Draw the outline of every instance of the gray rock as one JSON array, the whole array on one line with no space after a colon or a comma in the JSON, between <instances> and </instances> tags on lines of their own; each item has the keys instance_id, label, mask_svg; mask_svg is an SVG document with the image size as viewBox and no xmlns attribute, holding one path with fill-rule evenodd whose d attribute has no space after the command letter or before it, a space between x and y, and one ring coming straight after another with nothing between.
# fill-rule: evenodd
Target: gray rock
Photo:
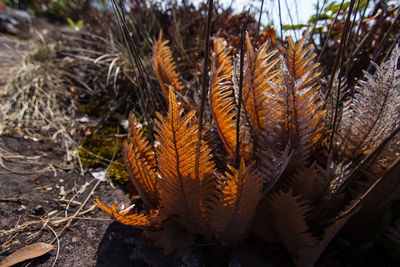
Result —
<instances>
[{"instance_id":1,"label":"gray rock","mask_svg":"<svg viewBox=\"0 0 400 267\"><path fill-rule=\"evenodd\" d=\"M25 11L12 8L6 6L0 13L0 31L6 33L15 35L22 38L30 38L30 33L32 22L32 17L29 13Z\"/></svg>"}]
</instances>

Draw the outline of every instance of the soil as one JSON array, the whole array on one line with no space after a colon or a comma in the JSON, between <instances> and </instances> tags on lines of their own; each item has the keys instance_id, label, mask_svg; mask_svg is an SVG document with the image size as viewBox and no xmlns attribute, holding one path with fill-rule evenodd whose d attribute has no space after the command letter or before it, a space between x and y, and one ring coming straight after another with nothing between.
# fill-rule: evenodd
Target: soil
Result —
<instances>
[{"instance_id":1,"label":"soil","mask_svg":"<svg viewBox=\"0 0 400 267\"><path fill-rule=\"evenodd\" d=\"M76 170L63 171L56 167L50 168L50 164L56 165L61 164L65 153L54 144L50 142L28 140L20 137L1 136L0 147L2 155L3 166L0 170L0 227L4 232L28 222L32 223L19 231L0 235L0 257L6 256L17 249L35 242L50 242L55 236L50 227L58 234L67 221L59 226L51 226L51 221L60 218L73 215L80 205L86 198L95 184L95 179L88 174L83 176ZM107 215L96 208L73 222L69 228L59 239L60 243L55 242L55 248L49 254L33 261L32 266L51 266L54 261L59 248L56 266L96 266L98 259L97 254L100 243L107 243L108 236L113 234L108 229L112 222ZM91 207L95 198L100 198L106 203L110 203L114 200L125 202L129 201L129 197L121 190L113 190L108 182L102 182L90 198L83 210ZM73 203L67 208L68 200L75 196ZM44 221L50 219L49 227L45 227ZM67 199L62 201L62 196Z\"/></svg>"}]
</instances>

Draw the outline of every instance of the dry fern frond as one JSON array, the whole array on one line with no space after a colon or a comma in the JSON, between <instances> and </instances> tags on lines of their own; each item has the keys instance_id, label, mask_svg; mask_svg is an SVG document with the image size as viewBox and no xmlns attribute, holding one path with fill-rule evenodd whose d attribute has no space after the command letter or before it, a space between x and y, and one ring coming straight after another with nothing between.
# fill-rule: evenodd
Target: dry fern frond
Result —
<instances>
[{"instance_id":1,"label":"dry fern frond","mask_svg":"<svg viewBox=\"0 0 400 267\"><path fill-rule=\"evenodd\" d=\"M157 176L156 170L154 169L143 155L142 151L140 146L134 147L132 143L130 144L125 141L124 146L124 159L127 170L129 176L129 180L133 183L136 189L143 201L146 208L156 208L159 203L159 194L158 189L159 179Z\"/></svg>"},{"instance_id":2,"label":"dry fern frond","mask_svg":"<svg viewBox=\"0 0 400 267\"><path fill-rule=\"evenodd\" d=\"M197 149L197 140L198 124L189 124L195 115L195 111L192 111L181 117L183 110L179 107L173 90L170 90L169 97L169 110L166 118L157 113L159 119L156 123L158 127L156 138L161 144L156 149L158 157L158 166L160 177L160 203L163 209L166 213L177 217L177 221L184 226L190 226L195 232L200 224L201 225L208 207L208 202L215 193L214 164L211 160L212 155L210 150L206 144L202 141L199 153L199 175L197 180L195 173L195 161Z\"/></svg>"},{"instance_id":3,"label":"dry fern frond","mask_svg":"<svg viewBox=\"0 0 400 267\"><path fill-rule=\"evenodd\" d=\"M161 86L164 94L165 98L168 99L169 92L169 86L172 86L175 90L179 91L184 88L182 83L179 77L179 75L176 71L176 66L172 56L172 53L168 45L169 41L162 41L162 32L160 32L158 40L154 42L153 49L153 66L155 70L156 75Z\"/></svg>"},{"instance_id":4,"label":"dry fern frond","mask_svg":"<svg viewBox=\"0 0 400 267\"><path fill-rule=\"evenodd\" d=\"M359 203L370 205L373 200L383 205L400 196L399 183L399 159L371 186L369 191L339 213L351 197L350 186L343 190L353 160L338 159L333 149L327 162L317 156L325 153L318 150L321 138L327 135L329 125L325 125L326 114L318 83L320 76L310 46L306 46L306 34L298 44L288 37L289 48L277 59L278 50L269 52L268 44L262 45L260 49L254 49L247 35L243 69L242 105L238 106L240 66L236 60L233 65L228 46L220 39L215 39L210 78L210 108L215 120L205 121L206 128L218 129L219 139L216 134L208 138L216 143L214 153L220 153L223 144L227 153L214 158L218 163L235 162L240 166L231 167L227 164L228 172L216 169L213 159L213 151L204 140L198 141L199 126L193 108L184 111L176 96L182 99L181 86L170 51L161 36L154 46L154 63L158 78L169 101L169 110L165 116L158 114L156 138L160 145L154 149L146 140L138 127L138 123L134 117L130 118L129 144L125 142L125 159L131 179L137 188L147 208L154 208L164 216L151 210L149 215L118 212L115 206L107 207L98 203L111 216L145 230L145 236L153 241L154 246L163 248L166 254L176 251L183 253L198 236L219 241L225 244L243 239L253 230L255 234L272 242L279 241L283 243L298 266L312 266L332 239L342 227L358 210ZM341 126L336 138L345 138L349 132L355 141L363 132L365 137L361 143L349 142L348 149L360 146L364 153L372 148L372 141L381 141L380 134L385 137L400 120L400 71L397 66L400 55L400 50L397 45L390 60L379 67L375 76L367 74L367 81L360 84L368 92L356 95L362 99L355 101L342 124L352 125L354 119L356 126ZM359 129L369 117L358 119L359 114L366 114L369 98L375 97L375 91L379 92L376 100L381 106L381 114L370 115L379 117L366 134ZM237 135L240 134L240 162L236 162ZM394 99L385 99L386 103L378 102L381 94ZM240 132L235 128L240 115ZM387 121L380 119L390 115L392 120ZM376 195L370 192L376 190Z\"/></svg>"},{"instance_id":5,"label":"dry fern frond","mask_svg":"<svg viewBox=\"0 0 400 267\"><path fill-rule=\"evenodd\" d=\"M279 58L276 58L277 50L268 53L269 45L267 42L256 51L253 47L248 36L246 36L246 44L247 48L244 66L243 95L243 106L246 113L246 118L248 118L254 144L257 167L263 178L265 184L268 191L275 183L285 160L283 156L290 156L285 153L285 145L280 142L281 137L280 122L281 112L279 104L276 100L276 96L275 86L279 81L279 76L280 71L278 66Z\"/></svg>"},{"instance_id":6,"label":"dry fern frond","mask_svg":"<svg viewBox=\"0 0 400 267\"><path fill-rule=\"evenodd\" d=\"M213 113L217 129L220 137L230 158L234 160L236 149L236 122L234 118L236 114L235 111L236 106L234 96L232 77L232 59L229 53L226 42L219 38L215 38L214 41L214 51L212 61L210 79L210 105L212 113Z\"/></svg>"},{"instance_id":7,"label":"dry fern frond","mask_svg":"<svg viewBox=\"0 0 400 267\"><path fill-rule=\"evenodd\" d=\"M132 182L143 201L146 208L156 208L159 202L158 187L158 180L156 172L156 158L153 150L149 143L145 138L141 130L141 126L132 113L129 119L129 133L128 138L130 142L129 144L125 139L124 146L124 159L130 181Z\"/></svg>"},{"instance_id":8,"label":"dry fern frond","mask_svg":"<svg viewBox=\"0 0 400 267\"><path fill-rule=\"evenodd\" d=\"M268 95L272 93L272 89L268 82L268 81L272 82L279 73L276 68L279 58L276 58L277 50L268 53L269 44L265 43L257 52L253 47L247 34L246 36L246 44L247 48L246 52L246 56L244 64L243 95L243 105L250 120L255 135L259 135L264 128L266 124L271 123L271 119L267 117L272 111L271 103L274 103L273 99L269 99Z\"/></svg>"},{"instance_id":9,"label":"dry fern frond","mask_svg":"<svg viewBox=\"0 0 400 267\"><path fill-rule=\"evenodd\" d=\"M167 217L160 214L156 210L151 210L149 215L138 213L133 213L129 211L123 211L119 212L115 204L112 204L111 207L103 204L100 200L96 199L95 204L109 215L109 216L123 224L128 225L134 226L134 227L146 230L157 229L165 218Z\"/></svg>"},{"instance_id":10,"label":"dry fern frond","mask_svg":"<svg viewBox=\"0 0 400 267\"><path fill-rule=\"evenodd\" d=\"M377 68L374 75L364 71L364 80L360 82L358 87L356 87L357 92L354 98L343 112L343 117L337 133L335 136L338 149L344 151L345 155L351 158L355 158L360 155L368 154L373 149L388 135L393 131L400 121L400 70L398 64L400 56L400 50L399 45L396 45L388 61L384 62L379 66L375 63L371 63Z\"/></svg>"},{"instance_id":11,"label":"dry fern frond","mask_svg":"<svg viewBox=\"0 0 400 267\"><path fill-rule=\"evenodd\" d=\"M310 53L312 46L303 47L306 39L306 34L299 43L295 44L291 38L288 38L289 48L286 53L286 57L281 56L281 82L278 89L278 95L283 113L282 121L284 121L284 128L286 132L287 141L291 148L296 152L295 157L297 167L303 168L305 162L309 157L312 150L323 134L323 119L325 115L325 111L321 107L323 103L317 83L320 73L316 71L318 64L313 62L314 54Z\"/></svg>"},{"instance_id":12,"label":"dry fern frond","mask_svg":"<svg viewBox=\"0 0 400 267\"><path fill-rule=\"evenodd\" d=\"M157 164L154 150L153 149L148 140L143 136L142 127L142 126L133 113L131 113L129 117L128 139L131 144L132 144L134 148L138 148L138 150L140 154L140 158L144 158L147 161L151 168L156 168Z\"/></svg>"},{"instance_id":13,"label":"dry fern frond","mask_svg":"<svg viewBox=\"0 0 400 267\"><path fill-rule=\"evenodd\" d=\"M299 249L306 247L313 247L319 242L309 231L306 221L307 215L311 209L306 202L298 200L302 197L300 195L294 196L291 189L286 193L280 191L276 194L273 194L270 203L270 215L275 229L280 239L285 246L294 258L297 258Z\"/></svg>"},{"instance_id":14,"label":"dry fern frond","mask_svg":"<svg viewBox=\"0 0 400 267\"><path fill-rule=\"evenodd\" d=\"M153 245L158 248L162 249L165 255L172 254L170 253L176 252L179 256L184 256L187 248L188 248L193 244L194 240L194 234L189 232L183 227L177 224L167 223L164 228L158 231L147 231L143 233L145 238L153 241Z\"/></svg>"},{"instance_id":15,"label":"dry fern frond","mask_svg":"<svg viewBox=\"0 0 400 267\"><path fill-rule=\"evenodd\" d=\"M317 167L315 161L310 167L299 170L295 175L290 178L289 183L295 195L302 195L303 199L301 200L307 200L311 204L315 204L319 202L322 198L329 181L324 178L322 174Z\"/></svg>"},{"instance_id":16,"label":"dry fern frond","mask_svg":"<svg viewBox=\"0 0 400 267\"><path fill-rule=\"evenodd\" d=\"M325 249L331 241L341 229L344 225L357 211L354 211L336 220L329 226L325 229L323 234L318 238L319 242L315 246L309 247L304 247L299 249L297 253L297 257L293 259L297 266L304 266L304 267L308 266L312 267L314 265ZM348 208L346 206L345 210Z\"/></svg>"},{"instance_id":17,"label":"dry fern frond","mask_svg":"<svg viewBox=\"0 0 400 267\"><path fill-rule=\"evenodd\" d=\"M262 184L262 180L254 170L252 170L253 164L246 167L243 158L238 171L230 166L228 166L231 172L232 173L226 172L225 176L222 176L219 182L219 192L216 199L210 215L210 224L217 232L217 238L224 242L226 242L243 239L249 232L255 213L256 208L261 197Z\"/></svg>"},{"instance_id":18,"label":"dry fern frond","mask_svg":"<svg viewBox=\"0 0 400 267\"><path fill-rule=\"evenodd\" d=\"M314 72L319 65L319 63L314 63L313 60L316 56L316 54L312 53L312 45L304 46L307 39L308 34L309 33L305 32L303 37L296 45L290 35L287 39L289 47L285 55L289 72L295 80L301 79L306 74L311 72L313 75L307 81L303 83L303 88L308 87L314 87L318 78L319 78L320 74L319 72Z\"/></svg>"}]
</instances>

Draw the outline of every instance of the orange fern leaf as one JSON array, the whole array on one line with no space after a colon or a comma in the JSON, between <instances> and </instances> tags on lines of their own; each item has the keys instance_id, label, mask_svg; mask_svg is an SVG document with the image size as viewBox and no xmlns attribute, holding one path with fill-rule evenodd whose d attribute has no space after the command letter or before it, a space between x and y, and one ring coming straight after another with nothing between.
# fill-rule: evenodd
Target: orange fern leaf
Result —
<instances>
[{"instance_id":1,"label":"orange fern leaf","mask_svg":"<svg viewBox=\"0 0 400 267\"><path fill-rule=\"evenodd\" d=\"M303 47L306 40L307 31L301 41L297 44L295 44L290 36L288 37L289 47L287 55L286 54L288 68L290 73L294 79L295 83L301 81L296 89L298 95L297 100L293 100L293 106L297 102L298 106L298 117L304 116L305 117L312 115L310 119L305 119L306 124L302 127L306 127L308 126L313 128L311 143L314 144L321 138L324 133L323 130L323 121L326 111L319 108L324 104L320 97L318 81L320 77L321 73L316 70L320 63L313 63L313 59L315 58L316 54L310 52L313 46L309 45L303 49ZM295 112L296 109L294 107L291 109ZM303 129L299 129L301 132Z\"/></svg>"},{"instance_id":2,"label":"orange fern leaf","mask_svg":"<svg viewBox=\"0 0 400 267\"><path fill-rule=\"evenodd\" d=\"M329 186L329 182L330 182L328 178L324 176L318 168L315 162L307 168L302 169L298 170L296 174L292 176L288 182L293 191L297 195L302 195L302 200L307 200L311 204L318 203L322 199L324 194Z\"/></svg>"},{"instance_id":3,"label":"orange fern leaf","mask_svg":"<svg viewBox=\"0 0 400 267\"><path fill-rule=\"evenodd\" d=\"M235 108L236 106L234 96L232 77L232 59L227 48L226 42L219 38L215 38L214 41L214 51L211 70L210 81L210 105L220 137L231 159L235 158L236 144L236 123L234 119L235 115Z\"/></svg>"},{"instance_id":4,"label":"orange fern leaf","mask_svg":"<svg viewBox=\"0 0 400 267\"><path fill-rule=\"evenodd\" d=\"M317 82L321 74L315 70L319 64L311 62L316 55L310 53L311 45L303 48L307 35L304 35L303 39L297 44L288 36L289 48L286 54L286 59L281 56L281 80L279 92L281 105L281 110L284 111L280 120L284 122L284 128L287 137L287 141L290 145L292 149L296 151L296 159L299 163L299 167L302 168L304 161L308 159L313 147L321 137L323 133L323 119L326 111L321 108L322 102Z\"/></svg>"},{"instance_id":5,"label":"orange fern leaf","mask_svg":"<svg viewBox=\"0 0 400 267\"><path fill-rule=\"evenodd\" d=\"M247 167L246 167L243 158L238 171L230 166L228 166L232 174L228 172L222 178L219 182L219 188L220 190L218 195L210 217L211 226L218 232L217 237L224 242L228 242L234 240L240 240L246 237L249 233L258 203L261 197L262 184L262 180L255 171L251 171L253 164Z\"/></svg>"},{"instance_id":6,"label":"orange fern leaf","mask_svg":"<svg viewBox=\"0 0 400 267\"><path fill-rule=\"evenodd\" d=\"M158 189L158 180L156 172L156 158L153 150L148 141L144 137L139 123L132 113L129 119L129 136L130 144L126 140L124 143L124 159L130 181L132 182L143 201L146 208L156 208L159 202Z\"/></svg>"},{"instance_id":7,"label":"orange fern leaf","mask_svg":"<svg viewBox=\"0 0 400 267\"><path fill-rule=\"evenodd\" d=\"M130 181L133 183L136 189L143 201L146 208L154 208L158 206L159 201L158 184L158 180L156 171L148 162L145 157L143 157L139 146L134 149L133 145L125 141L124 146L124 159Z\"/></svg>"},{"instance_id":8,"label":"orange fern leaf","mask_svg":"<svg viewBox=\"0 0 400 267\"><path fill-rule=\"evenodd\" d=\"M286 52L286 57L288 69L291 74L296 81L303 77L306 73L313 72L313 77L306 83L304 83L302 88L309 86L314 86L316 82L315 78L316 80L320 76L320 72L314 72L319 65L319 63L313 63L313 59L317 56L313 53L310 53L312 49L312 44L305 47L305 43L307 39L308 34L307 35L307 31L297 45L290 36L286 37L290 48Z\"/></svg>"},{"instance_id":9,"label":"orange fern leaf","mask_svg":"<svg viewBox=\"0 0 400 267\"><path fill-rule=\"evenodd\" d=\"M271 188L275 183L283 165L284 160L283 158L285 146L281 146L280 138L281 140L279 125L281 112L279 103L276 102L275 95L276 95L275 86L279 81L278 76L280 72L277 63L280 59L276 57L277 50L268 53L269 44L265 43L259 50L255 50L250 41L249 37L246 35L246 57L244 65L243 96L243 103L246 114L249 119L253 135L253 139L258 170L262 176L267 188Z\"/></svg>"},{"instance_id":10,"label":"orange fern leaf","mask_svg":"<svg viewBox=\"0 0 400 267\"><path fill-rule=\"evenodd\" d=\"M110 205L112 207L104 205L99 199L95 199L95 204L109 215L109 216L123 224L128 225L134 226L136 228L147 230L151 230L157 229L160 225L166 218L166 216L159 214L157 211L153 210L150 211L150 215L147 215L139 213L132 213L128 210L129 211L123 211L119 212L117 209L115 204Z\"/></svg>"},{"instance_id":11,"label":"orange fern leaf","mask_svg":"<svg viewBox=\"0 0 400 267\"><path fill-rule=\"evenodd\" d=\"M276 194L273 194L270 204L270 215L274 226L281 241L285 246L294 258L296 258L298 254L298 250L302 248L315 246L318 242L318 240L312 236L306 223L306 217L311 208L304 202L299 200L301 196L294 196L291 189L286 193L280 191Z\"/></svg>"},{"instance_id":12,"label":"orange fern leaf","mask_svg":"<svg viewBox=\"0 0 400 267\"><path fill-rule=\"evenodd\" d=\"M162 41L162 31L160 32L158 40L154 42L153 49L153 66L155 70L158 80L162 88L165 97L168 98L168 87L171 86L178 91L183 89L183 85L176 70L176 66L173 59L171 50L168 46L168 41Z\"/></svg>"},{"instance_id":13,"label":"orange fern leaf","mask_svg":"<svg viewBox=\"0 0 400 267\"><path fill-rule=\"evenodd\" d=\"M277 50L268 53L269 44L266 42L257 52L253 47L247 34L246 37L246 44L247 48L243 84L243 105L251 121L251 124L256 136L260 134L262 130L270 120L267 116L271 112L267 103L275 102L267 96L273 91L269 83L272 82L279 73L276 69L276 64L280 59L275 57Z\"/></svg>"},{"instance_id":14,"label":"orange fern leaf","mask_svg":"<svg viewBox=\"0 0 400 267\"><path fill-rule=\"evenodd\" d=\"M128 136L129 141L133 146L134 148L138 148L140 154L140 158L144 158L152 168L156 168L157 163L156 160L155 153L152 146L150 145L148 140L143 136L142 127L142 126L133 113L131 113L129 117L129 121Z\"/></svg>"},{"instance_id":15,"label":"orange fern leaf","mask_svg":"<svg viewBox=\"0 0 400 267\"><path fill-rule=\"evenodd\" d=\"M163 249L164 254L168 255L173 252L175 252L180 256L184 256L187 248L189 248L193 243L195 238L194 234L189 232L183 227L178 224L168 223L161 230L152 232L148 231L144 233L145 238L152 240L155 247Z\"/></svg>"},{"instance_id":16,"label":"orange fern leaf","mask_svg":"<svg viewBox=\"0 0 400 267\"><path fill-rule=\"evenodd\" d=\"M167 116L164 117L157 113L159 119L156 123L158 127L156 138L161 144L156 149L158 157L158 165L160 176L160 204L167 214L174 215L180 224L185 226L189 225L198 230L196 226L202 225L209 199L215 194L216 189L213 180L214 164L211 160L212 155L210 150L206 144L202 141L199 153L199 175L197 180L195 173L195 162L197 147L197 140L198 124L194 123L190 123L195 114L194 110L181 117L184 110L179 107L173 90L170 90L169 97L169 110Z\"/></svg>"}]
</instances>

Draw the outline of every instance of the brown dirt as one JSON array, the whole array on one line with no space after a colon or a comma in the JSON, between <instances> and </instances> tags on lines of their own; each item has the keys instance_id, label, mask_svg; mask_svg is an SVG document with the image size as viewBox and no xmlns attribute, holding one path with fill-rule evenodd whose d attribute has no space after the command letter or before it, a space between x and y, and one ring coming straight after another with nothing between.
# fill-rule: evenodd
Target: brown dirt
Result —
<instances>
[{"instance_id":1,"label":"brown dirt","mask_svg":"<svg viewBox=\"0 0 400 267\"><path fill-rule=\"evenodd\" d=\"M69 193L64 195L65 200L69 200L75 196L74 201L68 208L67 216L71 217L87 197L97 181L90 174L80 175L79 170L61 170L65 152L52 142L36 141L13 136L1 136L0 149L2 164L0 172L0 260L23 246L37 242L51 242L55 236L50 227L58 234L62 230L68 220L57 226L53 224L57 219L65 218L68 201L62 200L63 191ZM180 266L180 260L175 256L166 257L154 250L148 249L140 236L140 231L124 226L113 221L103 212L96 207L91 211L73 221L71 225L59 239L59 244L54 242L55 248L46 255L31 261L30 266L51 266L55 261L55 266ZM129 195L118 188L112 188L109 182L101 182L82 210L88 210L93 204L93 200L97 198L108 204L114 202L130 204ZM47 219L50 228L44 225ZM51 168L50 164L54 165L55 171ZM80 189L83 193L77 194Z\"/></svg>"},{"instance_id":2,"label":"brown dirt","mask_svg":"<svg viewBox=\"0 0 400 267\"><path fill-rule=\"evenodd\" d=\"M56 167L56 172L49 168L50 164L60 164L64 156L64 152L52 143L46 142L26 140L19 137L1 136L0 146L4 166L0 170L0 227L2 231L6 231L28 222L33 223L20 232L13 231L8 234L3 232L0 236L0 258L5 256L19 248L35 242L50 242L55 236L47 226L41 230L44 224L42 220L64 217L68 202L61 200L60 191L70 192L64 199L70 199L86 183L91 183L81 194L77 194L74 200L83 203L95 183L93 178L89 175L81 176L76 170L63 171ZM88 219L79 219L74 221L71 226L60 239L59 250L59 257L56 263L57 266L95 266L97 259L96 253L99 244L111 222L111 220L96 208L83 216ZM120 190L111 190L108 183L103 181L83 209L84 210L93 205L93 199L99 197L107 203L111 203L114 198L120 201L126 201L128 197ZM33 266L51 266L57 253L57 247L48 255L34 261ZM79 207L78 203L70 205L67 216L72 216ZM57 227L52 226L56 233L60 232L66 222Z\"/></svg>"}]
</instances>

